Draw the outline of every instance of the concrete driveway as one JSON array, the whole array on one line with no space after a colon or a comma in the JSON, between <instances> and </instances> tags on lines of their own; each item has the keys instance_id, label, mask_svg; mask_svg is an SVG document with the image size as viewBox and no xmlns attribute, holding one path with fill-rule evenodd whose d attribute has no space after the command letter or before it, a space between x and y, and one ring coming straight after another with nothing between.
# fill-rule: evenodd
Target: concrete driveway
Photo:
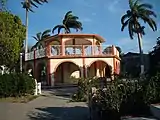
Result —
<instances>
[{"instance_id":1,"label":"concrete driveway","mask_svg":"<svg viewBox=\"0 0 160 120\"><path fill-rule=\"evenodd\" d=\"M0 103L0 120L88 120L89 118L89 111L87 106L86 103L82 102L75 102L69 103L70 97L76 90L75 86L74 88L52 89L43 90L42 96L41 96L34 100L30 102L25 104L23 103ZM134 118L127 118L123 120L156 120L158 119L150 118L136 117Z\"/></svg>"},{"instance_id":2,"label":"concrete driveway","mask_svg":"<svg viewBox=\"0 0 160 120\"><path fill-rule=\"evenodd\" d=\"M78 103L69 103L70 95L77 89L75 88L67 88L65 89L50 89L43 91L43 95L34 100L30 102L25 104L23 103L0 103L0 120L76 120L87 120L88 118L88 109L86 104L82 102Z\"/></svg>"}]
</instances>

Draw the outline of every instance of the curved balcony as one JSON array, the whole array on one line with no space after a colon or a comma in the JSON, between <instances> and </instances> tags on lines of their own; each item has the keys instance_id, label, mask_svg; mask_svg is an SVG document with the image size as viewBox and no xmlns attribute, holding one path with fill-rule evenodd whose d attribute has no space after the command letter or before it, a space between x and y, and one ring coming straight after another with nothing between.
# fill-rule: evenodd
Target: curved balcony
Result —
<instances>
[{"instance_id":1,"label":"curved balcony","mask_svg":"<svg viewBox=\"0 0 160 120\"><path fill-rule=\"evenodd\" d=\"M28 53L26 54L25 55L25 61L36 59L42 58L46 57L51 58L72 57L104 57L116 55L118 57L119 57L119 53L117 49L116 50L115 46L108 46L104 45L100 46L94 45L96 46L92 45L64 45L66 46L58 45L54 45L50 46L46 48L39 49Z\"/></svg>"}]
</instances>

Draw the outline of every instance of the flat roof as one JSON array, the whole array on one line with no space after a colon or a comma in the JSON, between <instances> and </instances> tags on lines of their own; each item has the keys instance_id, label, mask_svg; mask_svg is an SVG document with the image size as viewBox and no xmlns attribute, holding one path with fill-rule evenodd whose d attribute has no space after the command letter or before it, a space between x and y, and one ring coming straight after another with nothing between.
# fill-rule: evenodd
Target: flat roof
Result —
<instances>
[{"instance_id":1,"label":"flat roof","mask_svg":"<svg viewBox=\"0 0 160 120\"><path fill-rule=\"evenodd\" d=\"M63 38L67 37L68 39L68 37L75 38L73 37L77 38L75 37L80 38L93 38L93 37L99 40L101 41L99 42L105 42L105 41L100 35L96 34L79 34L71 33L67 34L59 34L51 36L44 40L47 41L48 41L52 39L53 38L65 37Z\"/></svg>"}]
</instances>

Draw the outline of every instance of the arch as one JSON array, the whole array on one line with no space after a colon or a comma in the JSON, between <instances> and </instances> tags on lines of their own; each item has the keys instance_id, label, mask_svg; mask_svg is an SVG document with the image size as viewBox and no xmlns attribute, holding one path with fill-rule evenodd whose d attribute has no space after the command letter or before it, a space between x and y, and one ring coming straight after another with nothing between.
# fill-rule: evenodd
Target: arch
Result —
<instances>
[{"instance_id":1,"label":"arch","mask_svg":"<svg viewBox=\"0 0 160 120\"><path fill-rule=\"evenodd\" d=\"M36 66L36 77L37 81L42 83L42 85L47 85L47 67L45 62L38 62Z\"/></svg>"},{"instance_id":2,"label":"arch","mask_svg":"<svg viewBox=\"0 0 160 120\"><path fill-rule=\"evenodd\" d=\"M32 71L34 67L33 66L31 63L26 63L26 65L25 69L28 73L28 70L32 69Z\"/></svg>"},{"instance_id":3,"label":"arch","mask_svg":"<svg viewBox=\"0 0 160 120\"><path fill-rule=\"evenodd\" d=\"M71 61L63 61L65 62L61 62L60 65L59 63L55 69L54 75L55 79L54 83L57 84L65 83L66 84L71 84L79 82L77 81L77 77L78 79L81 75L80 68L78 65Z\"/></svg>"},{"instance_id":4,"label":"arch","mask_svg":"<svg viewBox=\"0 0 160 120\"><path fill-rule=\"evenodd\" d=\"M25 70L27 73L32 75L33 76L34 76L34 72L33 74L34 71L34 68L32 64L30 63L26 63Z\"/></svg>"},{"instance_id":5,"label":"arch","mask_svg":"<svg viewBox=\"0 0 160 120\"><path fill-rule=\"evenodd\" d=\"M73 61L69 60L65 60L61 62L60 62L55 66L54 71L55 73L56 71L56 70L60 64L61 65L63 63L69 62L67 63L73 63L79 67L80 69L80 66L76 63Z\"/></svg>"},{"instance_id":6,"label":"arch","mask_svg":"<svg viewBox=\"0 0 160 120\"><path fill-rule=\"evenodd\" d=\"M111 76L112 70L112 66L109 65L106 61L102 60L96 60L94 61L89 65L88 70L88 75L91 77L96 77L94 76L99 77L106 77L110 78Z\"/></svg>"},{"instance_id":7,"label":"arch","mask_svg":"<svg viewBox=\"0 0 160 120\"><path fill-rule=\"evenodd\" d=\"M95 62L101 61L109 65L106 61L102 60L95 60L91 62L88 66L89 67ZM111 65L110 64L110 66L111 66Z\"/></svg>"}]
</instances>

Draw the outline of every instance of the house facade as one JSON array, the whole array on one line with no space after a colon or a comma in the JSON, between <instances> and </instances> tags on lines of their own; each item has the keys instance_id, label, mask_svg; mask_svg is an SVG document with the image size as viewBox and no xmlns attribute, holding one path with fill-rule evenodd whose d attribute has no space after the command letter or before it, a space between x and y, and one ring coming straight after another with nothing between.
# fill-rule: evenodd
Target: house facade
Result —
<instances>
[{"instance_id":1,"label":"house facade","mask_svg":"<svg viewBox=\"0 0 160 120\"><path fill-rule=\"evenodd\" d=\"M109 72L110 67L113 73L119 74L120 70L120 62L119 53L115 46L114 45L110 46L109 46L107 50L105 50L105 54L103 51L107 46L101 44L105 41L101 36L94 34L57 34L59 35L52 36L44 40L44 48L35 50L25 54L25 68L23 68L27 71L30 69L34 70L33 71L33 75L37 80L42 82L42 84L52 86L64 84L72 84L72 79L82 77L82 78L89 77L102 77L106 76L107 72Z\"/></svg>"}]
</instances>

